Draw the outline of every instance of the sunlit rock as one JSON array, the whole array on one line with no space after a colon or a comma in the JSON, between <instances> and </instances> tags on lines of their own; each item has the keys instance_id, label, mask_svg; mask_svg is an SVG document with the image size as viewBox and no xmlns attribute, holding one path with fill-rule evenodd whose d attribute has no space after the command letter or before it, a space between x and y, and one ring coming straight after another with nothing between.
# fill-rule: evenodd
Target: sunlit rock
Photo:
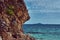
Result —
<instances>
[{"instance_id":1,"label":"sunlit rock","mask_svg":"<svg viewBox=\"0 0 60 40\"><path fill-rule=\"evenodd\" d=\"M0 40L32 40L34 39L29 36L30 35L25 35L22 28L23 23L24 23L28 20L30 19L28 12L28 11L23 0L0 0L0 37L1 35ZM8 10L7 11L7 9L8 9ZM13 15L12 16L12 14L13 14Z\"/></svg>"}]
</instances>

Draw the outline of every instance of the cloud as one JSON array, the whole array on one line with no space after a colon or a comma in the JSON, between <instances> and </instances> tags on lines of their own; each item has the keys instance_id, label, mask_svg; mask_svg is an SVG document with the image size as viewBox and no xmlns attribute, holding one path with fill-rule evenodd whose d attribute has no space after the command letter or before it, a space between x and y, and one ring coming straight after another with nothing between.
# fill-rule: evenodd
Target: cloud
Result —
<instances>
[{"instance_id":1,"label":"cloud","mask_svg":"<svg viewBox=\"0 0 60 40\"><path fill-rule=\"evenodd\" d=\"M58 12L60 11L60 0L25 0L25 1L27 5L28 10L34 10L35 12L35 10L39 11L37 10L41 11L46 12L46 11L51 12L49 11L54 12L54 10Z\"/></svg>"},{"instance_id":2,"label":"cloud","mask_svg":"<svg viewBox=\"0 0 60 40\"><path fill-rule=\"evenodd\" d=\"M27 12L32 13L60 13L60 10L30 10Z\"/></svg>"}]
</instances>

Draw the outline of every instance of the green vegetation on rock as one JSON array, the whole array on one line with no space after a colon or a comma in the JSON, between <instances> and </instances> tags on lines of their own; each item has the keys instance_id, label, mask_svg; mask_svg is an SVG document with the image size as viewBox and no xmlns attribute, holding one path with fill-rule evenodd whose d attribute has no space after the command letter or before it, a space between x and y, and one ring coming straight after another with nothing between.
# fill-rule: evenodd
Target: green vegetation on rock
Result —
<instances>
[{"instance_id":1,"label":"green vegetation on rock","mask_svg":"<svg viewBox=\"0 0 60 40\"><path fill-rule=\"evenodd\" d=\"M7 13L11 15L15 14L14 13L13 10L7 9Z\"/></svg>"},{"instance_id":2,"label":"green vegetation on rock","mask_svg":"<svg viewBox=\"0 0 60 40\"><path fill-rule=\"evenodd\" d=\"M6 10L9 15L13 15L14 13L13 8L14 10L14 6L11 6L11 5L6 9L8 10Z\"/></svg>"},{"instance_id":3,"label":"green vegetation on rock","mask_svg":"<svg viewBox=\"0 0 60 40\"><path fill-rule=\"evenodd\" d=\"M10 5L9 6L8 8L12 10L14 9L14 6Z\"/></svg>"}]
</instances>

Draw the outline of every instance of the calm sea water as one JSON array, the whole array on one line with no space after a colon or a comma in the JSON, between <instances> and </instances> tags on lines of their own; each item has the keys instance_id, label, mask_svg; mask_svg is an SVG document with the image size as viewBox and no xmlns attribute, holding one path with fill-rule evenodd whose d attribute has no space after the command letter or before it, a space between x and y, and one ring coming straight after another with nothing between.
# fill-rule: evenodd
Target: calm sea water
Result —
<instances>
[{"instance_id":1,"label":"calm sea water","mask_svg":"<svg viewBox=\"0 0 60 40\"><path fill-rule=\"evenodd\" d=\"M52 26L46 25L24 25L23 28L25 33L28 34L33 37L37 39L35 40L60 40L60 26L58 25L53 26L51 25Z\"/></svg>"}]
</instances>

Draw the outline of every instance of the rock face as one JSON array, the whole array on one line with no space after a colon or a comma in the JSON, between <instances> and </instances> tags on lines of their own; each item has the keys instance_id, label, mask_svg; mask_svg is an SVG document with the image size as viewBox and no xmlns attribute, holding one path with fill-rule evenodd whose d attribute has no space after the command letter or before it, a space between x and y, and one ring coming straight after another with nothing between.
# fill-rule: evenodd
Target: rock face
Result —
<instances>
[{"instance_id":1,"label":"rock face","mask_svg":"<svg viewBox=\"0 0 60 40\"><path fill-rule=\"evenodd\" d=\"M28 35L25 35L22 28L23 23L30 19L28 12L28 11L25 5L24 0L0 0L0 35L2 39L3 40L34 40L34 38L32 38Z\"/></svg>"}]
</instances>

